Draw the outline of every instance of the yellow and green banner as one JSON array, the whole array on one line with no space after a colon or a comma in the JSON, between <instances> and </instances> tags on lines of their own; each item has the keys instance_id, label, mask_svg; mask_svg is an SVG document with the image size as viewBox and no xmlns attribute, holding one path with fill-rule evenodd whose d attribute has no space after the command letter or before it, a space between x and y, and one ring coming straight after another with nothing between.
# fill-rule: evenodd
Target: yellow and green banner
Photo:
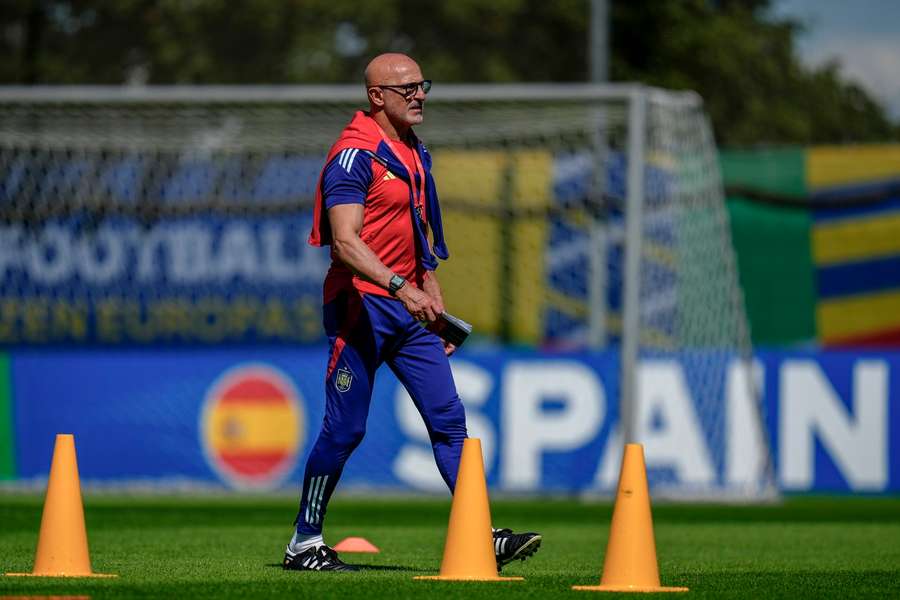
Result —
<instances>
[{"instance_id":1,"label":"yellow and green banner","mask_svg":"<svg viewBox=\"0 0 900 600\"><path fill-rule=\"evenodd\" d=\"M900 145L857 145L768 150L722 151L721 160L726 187L751 189L809 200L795 204L761 203L734 193L728 200L742 281L756 343L764 346L815 342L825 347L900 347L900 153Z\"/></svg>"},{"instance_id":2,"label":"yellow and green banner","mask_svg":"<svg viewBox=\"0 0 900 600\"><path fill-rule=\"evenodd\" d=\"M14 434L13 417L12 410L13 406L12 399L9 355L5 353L0 353L0 480L7 480L16 478Z\"/></svg>"}]
</instances>

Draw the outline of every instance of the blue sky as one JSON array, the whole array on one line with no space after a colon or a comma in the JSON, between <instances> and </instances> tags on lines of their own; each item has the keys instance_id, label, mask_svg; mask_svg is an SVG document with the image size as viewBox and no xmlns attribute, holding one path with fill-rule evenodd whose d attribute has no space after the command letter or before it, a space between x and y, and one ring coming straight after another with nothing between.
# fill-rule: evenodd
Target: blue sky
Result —
<instances>
[{"instance_id":1,"label":"blue sky","mask_svg":"<svg viewBox=\"0 0 900 600\"><path fill-rule=\"evenodd\" d=\"M798 38L798 51L803 61L810 65L820 65L835 58L841 63L843 76L861 84L884 106L895 120L900 118L900 0L775 0L774 15L791 17L805 24L808 30Z\"/></svg>"}]
</instances>

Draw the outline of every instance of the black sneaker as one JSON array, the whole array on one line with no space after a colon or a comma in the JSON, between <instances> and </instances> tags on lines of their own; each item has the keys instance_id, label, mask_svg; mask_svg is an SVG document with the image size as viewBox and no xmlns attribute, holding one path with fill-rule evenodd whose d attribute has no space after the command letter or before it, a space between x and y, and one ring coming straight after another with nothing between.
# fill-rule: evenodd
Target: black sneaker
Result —
<instances>
[{"instance_id":1,"label":"black sneaker","mask_svg":"<svg viewBox=\"0 0 900 600\"><path fill-rule=\"evenodd\" d=\"M540 546L542 539L541 535L533 532L517 534L509 529L498 529L493 531L493 535L494 547L497 564L499 570L505 565L514 560L524 560L535 553Z\"/></svg>"},{"instance_id":2,"label":"black sneaker","mask_svg":"<svg viewBox=\"0 0 900 600\"><path fill-rule=\"evenodd\" d=\"M294 553L287 547L283 561L283 570L333 571L357 571L358 569L341 561L338 556L336 551L326 545L322 545L317 547L312 547L302 552Z\"/></svg>"}]
</instances>

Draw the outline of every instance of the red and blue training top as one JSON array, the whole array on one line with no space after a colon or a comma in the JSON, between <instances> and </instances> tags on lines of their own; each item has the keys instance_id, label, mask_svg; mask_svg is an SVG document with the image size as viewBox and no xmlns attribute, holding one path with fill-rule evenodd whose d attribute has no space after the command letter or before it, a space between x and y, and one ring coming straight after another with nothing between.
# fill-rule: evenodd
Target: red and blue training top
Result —
<instances>
[{"instance_id":1,"label":"red and blue training top","mask_svg":"<svg viewBox=\"0 0 900 600\"><path fill-rule=\"evenodd\" d=\"M431 156L414 134L410 133L411 144L390 140L374 119L364 112L358 111L329 151L317 188L312 229L308 242L315 246L329 245L332 240L327 210L339 204L355 203L365 205L360 239L369 246L384 265L420 288L426 272L437 268L436 256L445 260L449 255L444 239L440 210L431 170ZM326 276L324 287L324 303L330 302L342 291L354 288L363 293L389 296L389 292L380 286L355 274L331 250L332 263ZM430 225L435 245L429 247L427 232Z\"/></svg>"}]
</instances>

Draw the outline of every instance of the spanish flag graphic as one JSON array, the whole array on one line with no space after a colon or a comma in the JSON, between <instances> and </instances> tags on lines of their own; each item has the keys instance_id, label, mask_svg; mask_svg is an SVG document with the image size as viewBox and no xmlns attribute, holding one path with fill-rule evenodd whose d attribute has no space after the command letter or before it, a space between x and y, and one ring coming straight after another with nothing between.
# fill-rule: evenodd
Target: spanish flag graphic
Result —
<instances>
[{"instance_id":1,"label":"spanish flag graphic","mask_svg":"<svg viewBox=\"0 0 900 600\"><path fill-rule=\"evenodd\" d=\"M294 466L300 449L304 420L297 392L287 376L270 366L259 364L244 364L229 370L216 381L207 394L201 422L201 437L208 462L223 479L235 487L249 489L267 489L277 486Z\"/></svg>"}]
</instances>

